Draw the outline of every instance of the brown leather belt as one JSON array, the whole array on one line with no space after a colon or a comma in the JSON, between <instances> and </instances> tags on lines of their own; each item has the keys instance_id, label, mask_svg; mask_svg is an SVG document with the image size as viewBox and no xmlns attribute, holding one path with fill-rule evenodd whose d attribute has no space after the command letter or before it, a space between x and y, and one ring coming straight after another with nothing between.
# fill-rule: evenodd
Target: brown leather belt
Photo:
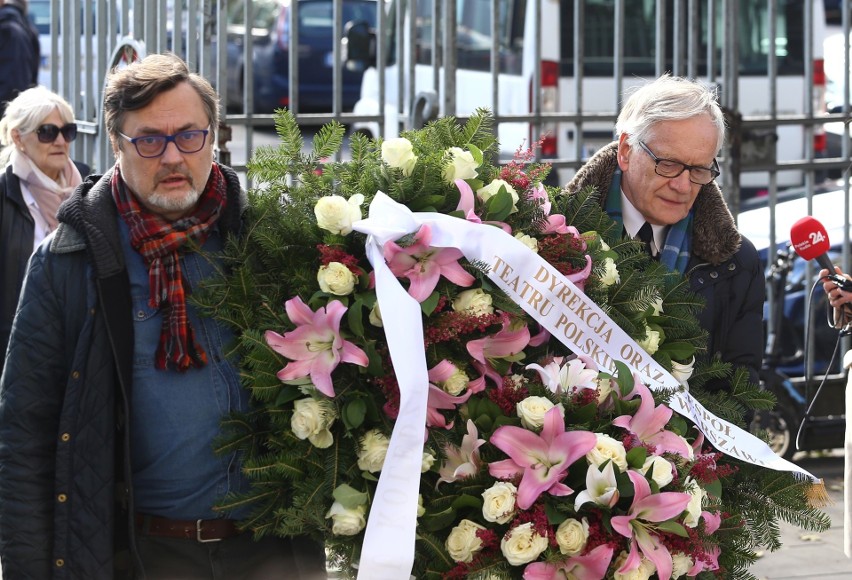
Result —
<instances>
[{"instance_id":1,"label":"brown leather belt","mask_svg":"<svg viewBox=\"0 0 852 580\"><path fill-rule=\"evenodd\" d=\"M198 520L174 520L166 518L141 514L136 514L135 521L137 530L143 535L175 538L192 539L202 543L219 541L236 535L240 533L234 520L226 519Z\"/></svg>"}]
</instances>

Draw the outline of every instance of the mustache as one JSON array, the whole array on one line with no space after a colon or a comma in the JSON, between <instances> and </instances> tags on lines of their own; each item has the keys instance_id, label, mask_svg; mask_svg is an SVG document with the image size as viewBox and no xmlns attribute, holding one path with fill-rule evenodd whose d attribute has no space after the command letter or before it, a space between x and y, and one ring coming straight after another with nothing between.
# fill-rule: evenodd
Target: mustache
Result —
<instances>
[{"instance_id":1,"label":"mustache","mask_svg":"<svg viewBox=\"0 0 852 580\"><path fill-rule=\"evenodd\" d=\"M173 167L165 167L157 171L154 177L155 181L158 182L175 175L180 175L189 181L190 185L194 185L194 181L190 172L185 168L181 166L175 166Z\"/></svg>"}]
</instances>

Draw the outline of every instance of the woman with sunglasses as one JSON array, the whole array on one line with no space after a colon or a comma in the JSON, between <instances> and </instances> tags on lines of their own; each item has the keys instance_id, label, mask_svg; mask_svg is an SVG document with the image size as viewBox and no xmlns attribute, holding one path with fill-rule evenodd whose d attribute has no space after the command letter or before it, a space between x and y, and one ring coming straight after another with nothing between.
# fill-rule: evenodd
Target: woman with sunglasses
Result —
<instances>
[{"instance_id":1,"label":"woman with sunglasses","mask_svg":"<svg viewBox=\"0 0 852 580\"><path fill-rule=\"evenodd\" d=\"M0 140L5 146L0 153L0 167L5 166L5 170L0 175L0 372L28 260L35 247L57 226L56 213L59 206L82 181L81 175L88 175L89 169L86 165L73 162L69 156L70 144L76 137L77 129L72 108L62 97L43 87L35 87L22 92L9 103L0 124Z\"/></svg>"}]
</instances>

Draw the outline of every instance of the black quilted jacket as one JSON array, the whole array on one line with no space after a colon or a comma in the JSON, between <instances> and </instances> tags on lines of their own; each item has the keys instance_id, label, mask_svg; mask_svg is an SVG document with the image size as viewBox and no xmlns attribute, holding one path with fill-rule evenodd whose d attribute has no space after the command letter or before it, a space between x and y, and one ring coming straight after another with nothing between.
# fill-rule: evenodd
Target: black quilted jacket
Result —
<instances>
[{"instance_id":1,"label":"black quilted jacket","mask_svg":"<svg viewBox=\"0 0 852 580\"><path fill-rule=\"evenodd\" d=\"M31 260L10 342L9 355L0 384L0 553L4 578L44 580L48 578L90 580L128 577L135 553L132 530L127 514L133 511L126 418L131 382L132 325L129 286L119 235L116 209L110 191L111 171L99 179L92 175L59 210L60 228L41 245ZM228 185L228 206L218 225L226 235L238 232L245 201L235 172L222 166Z\"/></svg>"},{"instance_id":2,"label":"black quilted jacket","mask_svg":"<svg viewBox=\"0 0 852 580\"><path fill-rule=\"evenodd\" d=\"M751 242L740 234L718 186L712 182L703 187L695 201L691 253L686 271L690 281L691 289L706 300L705 308L698 315L700 325L709 332L708 356L720 356L722 360L747 369L753 383L758 384L758 373L762 363L764 343L762 318L765 295L765 279L756 250ZM603 206L617 166L617 142L600 149L577 173L566 187L566 193L575 193L594 185ZM710 389L727 388L724 383L717 382L706 385Z\"/></svg>"},{"instance_id":3,"label":"black quilted jacket","mask_svg":"<svg viewBox=\"0 0 852 580\"><path fill-rule=\"evenodd\" d=\"M12 323L28 261L33 249L34 231L34 222L23 196L19 177L14 174L10 163L0 175L0 356L5 354ZM89 172L89 166L75 161L79 172L85 177ZM2 361L0 361L0 374L2 374Z\"/></svg>"}]
</instances>

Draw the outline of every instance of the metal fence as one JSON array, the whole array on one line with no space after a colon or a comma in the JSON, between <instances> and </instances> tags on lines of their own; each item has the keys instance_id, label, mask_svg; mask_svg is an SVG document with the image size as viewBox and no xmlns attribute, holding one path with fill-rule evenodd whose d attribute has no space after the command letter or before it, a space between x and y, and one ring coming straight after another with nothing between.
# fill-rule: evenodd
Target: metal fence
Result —
<instances>
[{"instance_id":1,"label":"metal fence","mask_svg":"<svg viewBox=\"0 0 852 580\"><path fill-rule=\"evenodd\" d=\"M825 171L848 172L852 153L848 136L850 69L850 0L843 0L839 30L843 36L841 57L842 67L839 83L843 103L837 113L819 111L820 46L823 23L814 20L822 11L816 0L793 2L786 0L588 0L580 2L547 0L379 0L376 4L376 25L367 39L368 61L382 64L364 78L372 78L377 110L343 111L341 80L355 46L344 34L344 0L331 0L335 36L330 57L334 81L332 105L327 113L302 114L296 87L299 83L299 1L281 0L288 5L290 106L302 125L317 125L333 119L354 127L376 126L375 134L388 135L420 124L432 114L464 117L471 112L459 100L470 91L464 82L469 37L473 32L492 41L479 55L477 105L492 108L498 127L527 126L532 141L555 127L558 134L574 135L572 142L549 159L562 177L577 168L588 154L587 128L613 125L624 89L636 81L628 72L635 62L646 63L646 77L668 72L699 78L718 87L720 101L729 117L729 141L721 155L723 188L736 215L739 209L741 184L749 174L765 175L766 202L772 207L778 202L779 176L798 171L808 200ZM228 164L233 127L243 126L245 151L253 151L256 127L272 127L272 114L255 114L253 105L256 82L253 65L258 32L252 25L259 3L243 0L29 0L49 4L48 57L44 62L49 85L73 104L82 136L74 145L73 155L102 171L114 162L101 120L100 99L107 70L139 55L170 50L180 55L218 88L222 103L242 102L242 112L225 114L219 133L220 160ZM744 96L740 91L746 48L742 33L757 38L756 50L764 49L760 112L743 111ZM794 42L801 46L802 109L791 111L778 105L787 97L782 57L792 54ZM526 109L519 111L505 105L504 95L511 89L513 49L529 79ZM560 99L547 92L547 72L538 65L554 52L553 22L547 19L556 9L563 12L557 53ZM809 145L830 123L840 126L836 156L821 159ZM779 159L775 152L784 142L784 131L796 126L803 146L800 158ZM631 42L636 33L630 19L641 9L649 42L637 53ZM791 38L790 23L776 30L784 11L796 9L802 13L801 37ZM850 272L849 227L849 179L840 185L845 191L846 235L843 248L843 269ZM750 6L769 14L759 38L744 19ZM234 62L246 63L238 87L229 86L228 73ZM773 211L767 226L771 243L788 238L785 232L777 232ZM596 43L591 37L600 25L611 31L611 40ZM590 98L611 103L604 111L586 106ZM529 15L522 31L511 31L512 23L525 14ZM765 148L769 153L749 160L749 148ZM422 83L410 82L424 65L429 69ZM507 32L514 34L509 45L500 41ZM602 66L596 49L609 55ZM605 90L599 83L601 78L611 79ZM232 24L238 21L250 24L239 29Z\"/></svg>"}]
</instances>

